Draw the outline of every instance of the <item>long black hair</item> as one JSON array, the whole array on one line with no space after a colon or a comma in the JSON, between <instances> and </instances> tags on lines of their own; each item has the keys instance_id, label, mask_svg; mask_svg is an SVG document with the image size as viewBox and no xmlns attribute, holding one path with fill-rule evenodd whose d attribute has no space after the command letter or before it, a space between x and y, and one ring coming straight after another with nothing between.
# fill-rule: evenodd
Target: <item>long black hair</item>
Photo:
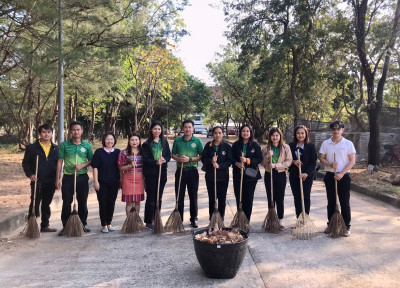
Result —
<instances>
[{"instance_id":1,"label":"long black hair","mask_svg":"<svg viewBox=\"0 0 400 288\"><path fill-rule=\"evenodd\" d=\"M132 155L132 150L131 146L129 142L130 142L131 137L138 137L139 139L139 143L138 147L139 153L137 154L141 154L142 150L140 135L137 133L133 133L128 135L128 142L126 150L127 150L128 154L128 155Z\"/></svg>"},{"instance_id":2,"label":"long black hair","mask_svg":"<svg viewBox=\"0 0 400 288\"><path fill-rule=\"evenodd\" d=\"M161 143L163 143L164 139L164 134L163 127L161 121L153 121L148 132L148 138L147 140L149 144L154 141L154 137L152 133L152 128L153 130L154 126L158 126L157 125L161 127L161 133L159 137L160 137Z\"/></svg>"},{"instance_id":3,"label":"long black hair","mask_svg":"<svg viewBox=\"0 0 400 288\"><path fill-rule=\"evenodd\" d=\"M279 134L280 136L279 144L278 145L280 149L283 147L283 135L281 129L277 127L272 127L269 131L267 137L267 144L271 149L272 144L271 137L275 132Z\"/></svg>"},{"instance_id":4,"label":"long black hair","mask_svg":"<svg viewBox=\"0 0 400 288\"><path fill-rule=\"evenodd\" d=\"M250 134L249 143L253 142L254 134L252 127L248 124L245 124L241 126L239 130L239 140L242 144L243 143L243 139L241 133L243 129L243 128L248 127L250 131Z\"/></svg>"}]
</instances>

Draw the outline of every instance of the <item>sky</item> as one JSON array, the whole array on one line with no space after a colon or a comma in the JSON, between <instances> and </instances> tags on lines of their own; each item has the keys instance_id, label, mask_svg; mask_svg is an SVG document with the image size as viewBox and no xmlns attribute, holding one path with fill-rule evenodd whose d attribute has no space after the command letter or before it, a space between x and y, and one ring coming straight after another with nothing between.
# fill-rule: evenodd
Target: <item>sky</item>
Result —
<instances>
[{"instance_id":1,"label":"sky","mask_svg":"<svg viewBox=\"0 0 400 288\"><path fill-rule=\"evenodd\" d=\"M184 37L177 45L177 56L182 60L187 71L194 76L209 85L213 85L213 81L208 72L206 65L213 60L216 52L223 51L219 46L227 44L227 39L223 36L223 32L227 30L222 7L218 0L190 0L191 6L187 6L181 15L184 20L186 27L190 34ZM210 7L210 4L221 7L221 8Z\"/></svg>"}]
</instances>

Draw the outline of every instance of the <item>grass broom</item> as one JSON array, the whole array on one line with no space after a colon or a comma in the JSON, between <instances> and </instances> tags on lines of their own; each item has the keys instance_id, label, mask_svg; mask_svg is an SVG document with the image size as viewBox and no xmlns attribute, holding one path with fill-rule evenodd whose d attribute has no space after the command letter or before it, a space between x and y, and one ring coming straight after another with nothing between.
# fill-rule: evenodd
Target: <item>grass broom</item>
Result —
<instances>
[{"instance_id":1,"label":"grass broom","mask_svg":"<svg viewBox=\"0 0 400 288\"><path fill-rule=\"evenodd\" d=\"M121 229L121 232L125 234L134 234L143 231L145 226L138 212L135 207L136 202L133 202L133 206L130 210L124 223ZM135 183L136 177L135 173L136 169L136 157L134 153L133 156L134 160L133 175L133 197L135 197Z\"/></svg>"},{"instance_id":2,"label":"grass broom","mask_svg":"<svg viewBox=\"0 0 400 288\"><path fill-rule=\"evenodd\" d=\"M271 168L270 175L271 195L271 205L269 205L268 211L263 224L262 227L266 232L277 234L280 230L280 225L276 210L275 209L274 199L273 192L274 194L273 187L273 180L272 159L272 155L270 155L270 162Z\"/></svg>"},{"instance_id":3,"label":"grass broom","mask_svg":"<svg viewBox=\"0 0 400 288\"><path fill-rule=\"evenodd\" d=\"M301 169L301 165L299 165L299 175L300 187L302 208L302 212L297 219L295 227L292 230L291 234L295 237L305 240L305 239L309 239L314 236L316 232L316 228L313 222L305 211L304 196L302 179L301 178L302 171ZM297 151L298 158L300 161L300 152L298 148Z\"/></svg>"},{"instance_id":4,"label":"grass broom","mask_svg":"<svg viewBox=\"0 0 400 288\"><path fill-rule=\"evenodd\" d=\"M211 229L212 229L215 231L225 227L223 220L218 210L217 194L216 181L216 169L214 166L214 192L215 196L214 201L215 199L214 206L214 210L212 214L208 228ZM214 156L216 156L216 152L215 151Z\"/></svg>"},{"instance_id":5,"label":"grass broom","mask_svg":"<svg viewBox=\"0 0 400 288\"><path fill-rule=\"evenodd\" d=\"M233 219L231 223L231 227L247 232L249 231L249 222L242 208L242 194L243 180L243 176L244 170L242 166L241 171L240 189L239 200L239 206L237 211L233 218ZM242 155L243 157L243 152Z\"/></svg>"},{"instance_id":6,"label":"grass broom","mask_svg":"<svg viewBox=\"0 0 400 288\"><path fill-rule=\"evenodd\" d=\"M166 232L181 233L185 231L182 221L182 219L178 210L178 203L180 191L181 181L183 169L183 163L181 163L180 176L179 175L178 189L175 208L169 217L164 228Z\"/></svg>"},{"instance_id":7,"label":"grass broom","mask_svg":"<svg viewBox=\"0 0 400 288\"><path fill-rule=\"evenodd\" d=\"M77 172L75 166L74 175L74 185L73 202L74 200L73 206L73 210L65 226L63 235L69 237L78 237L82 236L83 232L83 225L78 215L76 207L76 192ZM77 165L77 159L78 155L76 153L75 161L75 165Z\"/></svg>"},{"instance_id":8,"label":"grass broom","mask_svg":"<svg viewBox=\"0 0 400 288\"><path fill-rule=\"evenodd\" d=\"M164 229L160 212L159 203L159 198L160 184L161 172L162 168L162 164L160 164L159 167L158 183L157 190L157 198L155 213L154 217L154 221L153 234L157 234L157 235L161 234L165 232ZM160 153L160 158L158 159L161 159L162 155L162 150Z\"/></svg>"},{"instance_id":9,"label":"grass broom","mask_svg":"<svg viewBox=\"0 0 400 288\"><path fill-rule=\"evenodd\" d=\"M335 178L335 192L336 204L335 211L331 218L329 222L328 229L328 236L332 237L333 238L344 237L346 233L347 229L347 227L341 214L339 208L338 189L337 185L337 181ZM336 155L334 152L334 162L336 162ZM335 174L335 177L337 172L335 167L334 172L334 176Z\"/></svg>"},{"instance_id":10,"label":"grass broom","mask_svg":"<svg viewBox=\"0 0 400 288\"><path fill-rule=\"evenodd\" d=\"M36 159L36 167L35 174L36 180L34 184L33 202L31 211L30 212L30 217L26 226L25 231L25 236L29 238L39 238L40 236L40 232L39 225L38 225L35 213L36 201L37 185L38 167L39 157L37 154Z\"/></svg>"}]
</instances>

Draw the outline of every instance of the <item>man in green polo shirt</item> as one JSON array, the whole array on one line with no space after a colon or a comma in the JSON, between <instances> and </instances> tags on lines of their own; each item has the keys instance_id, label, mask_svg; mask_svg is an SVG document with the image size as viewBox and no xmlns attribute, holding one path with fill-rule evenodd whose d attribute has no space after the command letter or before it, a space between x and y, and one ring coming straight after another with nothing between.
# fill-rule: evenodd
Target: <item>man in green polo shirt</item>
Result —
<instances>
[{"instance_id":1,"label":"man in green polo shirt","mask_svg":"<svg viewBox=\"0 0 400 288\"><path fill-rule=\"evenodd\" d=\"M59 148L59 152L57 165L56 186L58 190L61 186L61 170L64 162L62 182L62 195L63 203L61 215L61 219L64 227L69 219L71 212L71 205L73 201L74 187L74 176L75 170L77 171L76 186L76 196L78 204L78 215L82 222L84 232L90 232L87 222L88 211L87 206L88 191L89 191L87 168L91 163L93 156L91 145L87 142L82 140L81 138L83 131L82 123L78 121L74 121L70 123L71 139L62 143ZM64 228L59 232L59 236L63 236ZM76 159L77 154L77 164L75 163Z\"/></svg>"},{"instance_id":2,"label":"man in green polo shirt","mask_svg":"<svg viewBox=\"0 0 400 288\"><path fill-rule=\"evenodd\" d=\"M199 175L197 169L198 163L201 159L201 155L203 151L203 145L200 139L193 136L194 128L194 122L191 120L185 120L182 124L182 128L184 132L183 136L175 139L172 150L172 158L177 161L177 170L175 174L175 192L177 197L181 165L183 165L183 169L178 202L178 209L183 222L184 206L184 200L186 187L187 185L190 202L190 220L192 227L197 228L198 226L197 222L198 208L197 200L198 196Z\"/></svg>"}]
</instances>

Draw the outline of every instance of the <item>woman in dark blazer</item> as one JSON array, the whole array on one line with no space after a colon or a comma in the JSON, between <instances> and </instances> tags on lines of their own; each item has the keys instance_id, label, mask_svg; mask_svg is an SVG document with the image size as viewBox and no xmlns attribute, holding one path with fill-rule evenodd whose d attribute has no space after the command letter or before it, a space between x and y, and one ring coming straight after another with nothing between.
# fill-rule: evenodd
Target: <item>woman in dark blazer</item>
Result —
<instances>
[{"instance_id":1,"label":"woman in dark blazer","mask_svg":"<svg viewBox=\"0 0 400 288\"><path fill-rule=\"evenodd\" d=\"M289 180L293 195L297 218L302 212L302 208L300 186L300 177L303 182L303 187L305 210L306 214L309 214L311 202L310 201L311 188L313 183L313 176L315 172L317 157L316 149L314 144L309 142L309 135L308 130L303 124L295 128L294 132L295 140L289 144L293 156L292 164L289 168L289 174L290 172ZM299 166L301 166L302 174L299 176ZM297 152L298 147L300 152L300 158L298 157Z\"/></svg>"},{"instance_id":2,"label":"woman in dark blazer","mask_svg":"<svg viewBox=\"0 0 400 288\"><path fill-rule=\"evenodd\" d=\"M145 179L145 189L147 194L145 206L144 221L148 229L153 229L153 223L156 204L159 172L159 165L162 165L161 169L161 173L159 195L159 209L161 209L162 197L164 188L167 181L167 164L171 158L171 153L168 142L164 137L162 125L160 121L153 121L148 134L148 139L142 144L143 162L143 172ZM162 150L162 156L159 155Z\"/></svg>"},{"instance_id":3,"label":"woman in dark blazer","mask_svg":"<svg viewBox=\"0 0 400 288\"><path fill-rule=\"evenodd\" d=\"M263 158L259 144L253 140L253 132L251 126L246 124L240 128L239 135L239 140L232 144L233 171L233 177L234 191L236 199L237 208L239 208L240 196L240 190L241 168L245 168L249 167L257 170L257 175L254 179L243 174L242 201L242 208L248 220L250 221L252 210L255 188L258 181L261 177L258 166L261 162Z\"/></svg>"},{"instance_id":4,"label":"woman in dark blazer","mask_svg":"<svg viewBox=\"0 0 400 288\"><path fill-rule=\"evenodd\" d=\"M216 185L218 204L218 210L223 220L224 219L226 203L226 197L229 180L229 168L232 162L231 146L223 141L223 132L222 127L218 126L213 128L213 136L214 140L207 143L204 148L201 159L203 166L202 170L205 171L206 184L209 197L209 216L210 220L214 209L215 198L214 175L214 168L216 168Z\"/></svg>"}]
</instances>

